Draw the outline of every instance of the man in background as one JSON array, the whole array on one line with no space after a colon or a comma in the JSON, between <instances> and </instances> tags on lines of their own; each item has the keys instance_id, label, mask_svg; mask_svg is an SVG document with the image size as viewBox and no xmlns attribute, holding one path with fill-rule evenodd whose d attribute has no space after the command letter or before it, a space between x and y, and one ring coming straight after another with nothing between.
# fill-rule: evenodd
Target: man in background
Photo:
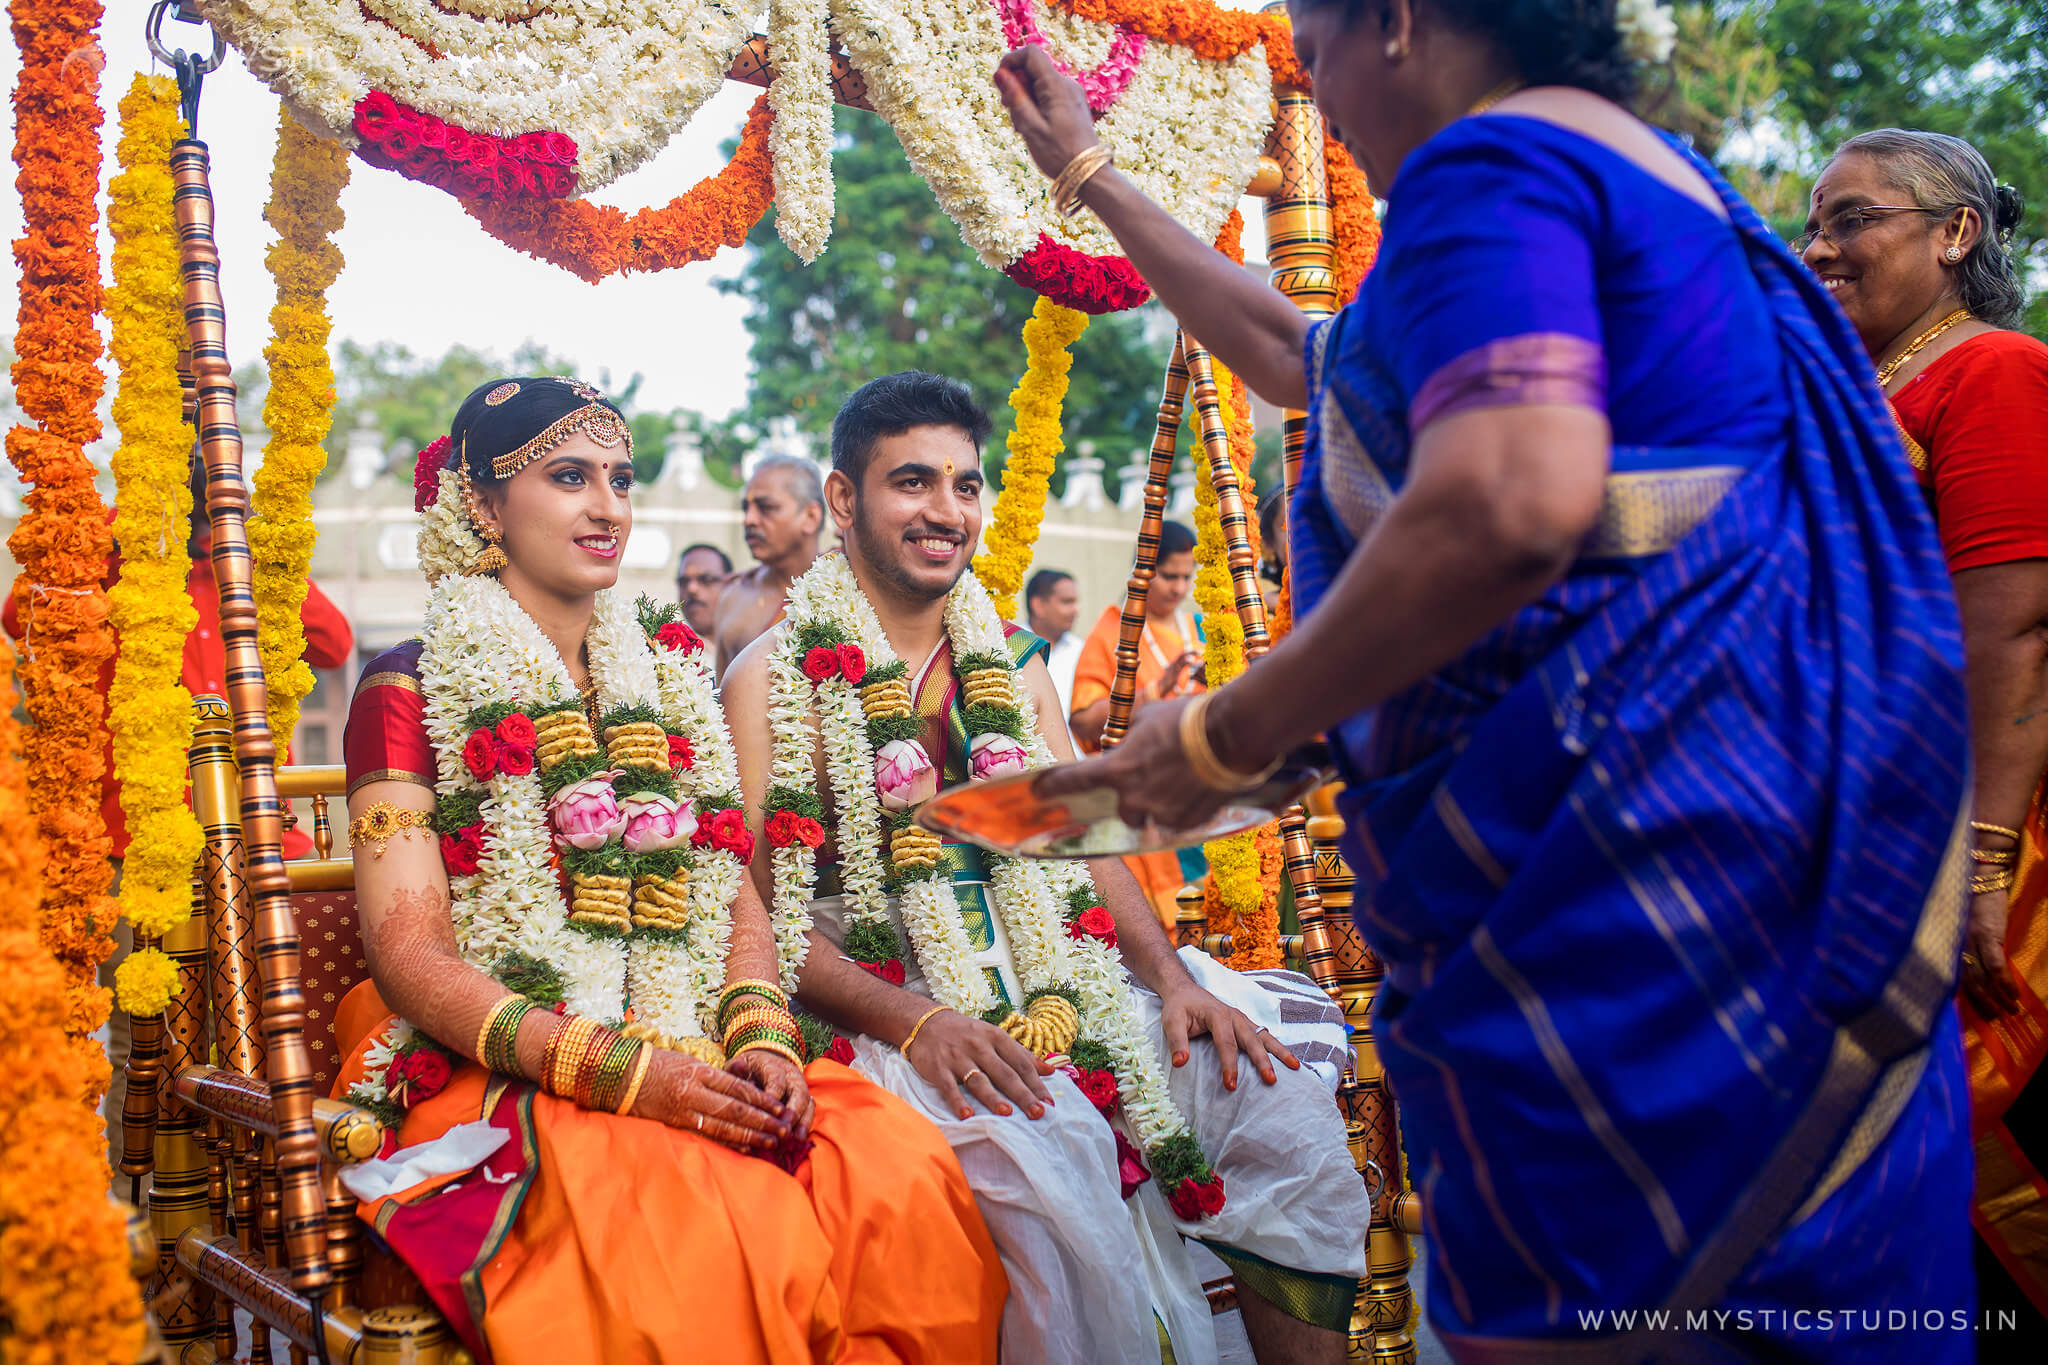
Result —
<instances>
[{"instance_id":1,"label":"man in background","mask_svg":"<svg viewBox=\"0 0 2048 1365\"><path fill-rule=\"evenodd\" d=\"M1072 575L1062 570L1047 568L1035 572L1026 584L1025 599L1028 629L1049 644L1048 668L1061 701L1063 714L1071 714L1076 667L1083 641L1071 631L1079 612L1078 586Z\"/></svg>"},{"instance_id":2,"label":"man in background","mask_svg":"<svg viewBox=\"0 0 2048 1365\"><path fill-rule=\"evenodd\" d=\"M719 600L732 574L732 563L724 551L710 544L699 542L685 548L679 558L677 574L677 598L683 610L685 621L700 637L710 640L714 631Z\"/></svg>"},{"instance_id":3,"label":"man in background","mask_svg":"<svg viewBox=\"0 0 2048 1365\"><path fill-rule=\"evenodd\" d=\"M1194 573L1195 532L1181 522L1162 523L1155 570L1146 599L1146 619L1140 638L1133 714L1154 702L1204 691L1199 632L1186 608ZM1070 704L1070 728L1079 745L1089 753L1097 752L1109 712L1121 618L1121 603L1113 603L1100 614L1078 652ZM1174 898L1184 885L1199 881L1208 868L1199 846L1178 852L1167 850L1123 859L1164 924L1171 928L1177 908Z\"/></svg>"},{"instance_id":4,"label":"man in background","mask_svg":"<svg viewBox=\"0 0 2048 1365\"><path fill-rule=\"evenodd\" d=\"M821 478L814 463L794 456L776 455L762 459L745 487L742 506L745 542L758 563L728 580L719 598L713 633L719 674L747 645L782 619L787 590L817 559L819 533L824 515Z\"/></svg>"}]
</instances>

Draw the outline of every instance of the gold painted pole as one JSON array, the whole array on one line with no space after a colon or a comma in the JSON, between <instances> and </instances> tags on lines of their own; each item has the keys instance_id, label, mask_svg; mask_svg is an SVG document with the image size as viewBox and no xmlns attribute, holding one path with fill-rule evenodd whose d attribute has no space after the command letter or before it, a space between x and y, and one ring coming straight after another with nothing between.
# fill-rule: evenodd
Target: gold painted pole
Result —
<instances>
[{"instance_id":1,"label":"gold painted pole","mask_svg":"<svg viewBox=\"0 0 2048 1365\"><path fill-rule=\"evenodd\" d=\"M311 1063L304 1040L305 1010L298 940L280 848L283 815L275 781L276 746L267 721L267 690L257 645L250 555L245 525L249 507L219 284L206 146L189 138L173 145L171 167L180 236L186 319L212 538L212 554L240 781L240 812L248 885L253 900L266 1070L278 1120L279 1140L265 1146L265 1166L275 1153L281 1246L288 1254L294 1288L311 1300L316 1317L331 1275L326 1254L326 1207L313 1124Z\"/></svg>"},{"instance_id":2,"label":"gold painted pole","mask_svg":"<svg viewBox=\"0 0 2048 1365\"><path fill-rule=\"evenodd\" d=\"M1245 654L1248 662L1262 655L1270 645L1257 572L1257 558L1250 544L1248 518L1239 476L1230 456L1229 440L1210 354L1192 339L1185 346L1186 365L1192 380L1201 439L1217 501L1217 509L1232 583L1235 609L1243 630Z\"/></svg>"},{"instance_id":3,"label":"gold painted pole","mask_svg":"<svg viewBox=\"0 0 2048 1365\"><path fill-rule=\"evenodd\" d=\"M1144 490L1144 511L1138 535L1133 568L1120 618L1116 674L1112 683L1109 715L1099 743L1104 750L1115 747L1125 735L1135 705L1136 675L1150 583L1156 570L1157 552L1189 379L1184 334L1177 334L1166 372Z\"/></svg>"}]
</instances>

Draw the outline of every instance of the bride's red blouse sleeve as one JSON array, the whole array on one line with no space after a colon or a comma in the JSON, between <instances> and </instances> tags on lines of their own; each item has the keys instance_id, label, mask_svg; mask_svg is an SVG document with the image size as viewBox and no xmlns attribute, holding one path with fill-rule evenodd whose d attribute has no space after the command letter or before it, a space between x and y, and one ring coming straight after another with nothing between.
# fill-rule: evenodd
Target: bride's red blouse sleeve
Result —
<instances>
[{"instance_id":1,"label":"bride's red blouse sleeve","mask_svg":"<svg viewBox=\"0 0 2048 1365\"><path fill-rule=\"evenodd\" d=\"M435 759L424 725L424 700L419 681L420 640L410 640L376 657L366 665L354 694L343 740L349 794L367 783L384 780L409 781L432 789L435 779Z\"/></svg>"}]
</instances>

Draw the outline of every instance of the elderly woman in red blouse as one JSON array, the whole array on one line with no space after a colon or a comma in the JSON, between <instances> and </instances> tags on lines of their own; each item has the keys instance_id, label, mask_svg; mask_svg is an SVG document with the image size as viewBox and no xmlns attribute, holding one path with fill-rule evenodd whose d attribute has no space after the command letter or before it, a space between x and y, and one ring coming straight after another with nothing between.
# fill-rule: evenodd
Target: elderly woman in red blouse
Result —
<instances>
[{"instance_id":1,"label":"elderly woman in red blouse","mask_svg":"<svg viewBox=\"0 0 2048 1365\"><path fill-rule=\"evenodd\" d=\"M1814 187L1806 230L1794 245L1842 306L1865 342L1935 514L1959 602L1966 639L1975 771L1973 874L1962 978L1978 1172L1975 1220L1984 1307L2011 1308L2038 1331L2048 1330L2048 1184L2039 1155L2048 1139L2048 1079L2038 1075L2048 1044L2048 827L2041 780L2048 765L2048 346L2011 328L2022 314L2021 276L2008 246L2023 208L2016 190L1997 184L1984 158L1965 141L1934 133L1891 129L1863 134L1842 145ZM1984 1349L2041 1336L2025 1332L1988 1334Z\"/></svg>"}]
</instances>

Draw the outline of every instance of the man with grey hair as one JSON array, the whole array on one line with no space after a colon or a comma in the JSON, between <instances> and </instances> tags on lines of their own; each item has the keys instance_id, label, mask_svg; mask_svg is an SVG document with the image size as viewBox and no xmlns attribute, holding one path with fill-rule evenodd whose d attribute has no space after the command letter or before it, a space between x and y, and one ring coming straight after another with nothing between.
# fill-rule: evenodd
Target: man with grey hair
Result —
<instances>
[{"instance_id":1,"label":"man with grey hair","mask_svg":"<svg viewBox=\"0 0 2048 1365\"><path fill-rule=\"evenodd\" d=\"M809 569L818 555L818 539L824 513L821 478L817 466L807 459L779 454L760 459L745 488L742 506L745 541L757 564L729 580L719 600L715 624L716 664L719 674L752 641L782 619L789 584Z\"/></svg>"}]
</instances>

